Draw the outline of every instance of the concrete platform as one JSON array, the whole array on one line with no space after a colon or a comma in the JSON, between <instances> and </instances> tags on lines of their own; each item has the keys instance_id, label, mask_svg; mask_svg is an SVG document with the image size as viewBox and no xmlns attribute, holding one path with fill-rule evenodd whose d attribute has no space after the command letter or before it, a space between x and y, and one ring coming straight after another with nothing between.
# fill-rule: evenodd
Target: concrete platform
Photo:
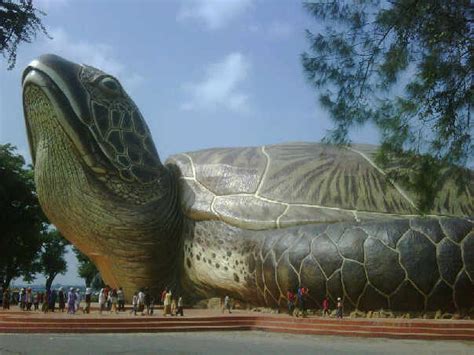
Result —
<instances>
[{"instance_id":1,"label":"concrete platform","mask_svg":"<svg viewBox=\"0 0 474 355\"><path fill-rule=\"evenodd\" d=\"M175 332L230 331L261 331L283 333L314 335L331 335L357 337L438 340L459 340L474 341L474 320L460 320L384 319L337 319L312 316L305 318L296 318L283 314L265 314L247 311L234 311L230 314L214 310L186 309L184 317L163 316L160 310L151 316L141 315L134 316L128 312L114 313L93 311L89 314L78 314L72 315L65 313L57 312L45 314L37 311L22 311L17 308L8 311L0 310L0 333L44 333L67 334L100 333L152 333Z\"/></svg>"}]
</instances>

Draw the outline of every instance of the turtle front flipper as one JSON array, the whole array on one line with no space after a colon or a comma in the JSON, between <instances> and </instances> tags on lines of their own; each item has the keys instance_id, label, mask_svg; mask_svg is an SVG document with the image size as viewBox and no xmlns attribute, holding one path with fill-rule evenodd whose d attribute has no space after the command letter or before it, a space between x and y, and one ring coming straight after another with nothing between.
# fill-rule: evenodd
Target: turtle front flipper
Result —
<instances>
[{"instance_id":1,"label":"turtle front flipper","mask_svg":"<svg viewBox=\"0 0 474 355\"><path fill-rule=\"evenodd\" d=\"M343 297L345 308L364 310L390 309L395 311L466 310L474 306L472 295L474 291L474 240L473 223L465 219L437 218L414 218L356 224L341 223L310 225L267 231L253 231L236 228L217 221L191 222L184 244L184 288L194 287L192 291L207 297L229 293L237 298L250 303L283 308L286 304L286 291L301 286L309 287L310 306L320 307L322 300L327 294L334 303L338 297Z\"/></svg>"}]
</instances>

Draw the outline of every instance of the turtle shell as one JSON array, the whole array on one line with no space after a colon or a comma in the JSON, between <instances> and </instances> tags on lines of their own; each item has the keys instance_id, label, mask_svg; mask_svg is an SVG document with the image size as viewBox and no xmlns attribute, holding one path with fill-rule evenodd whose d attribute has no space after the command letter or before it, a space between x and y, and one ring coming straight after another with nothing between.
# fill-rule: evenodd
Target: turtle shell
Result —
<instances>
[{"instance_id":1,"label":"turtle shell","mask_svg":"<svg viewBox=\"0 0 474 355\"><path fill-rule=\"evenodd\" d=\"M185 214L193 220L206 220L217 219L238 227L250 229L270 229L310 223L331 223L345 221L357 221L381 218L398 218L419 214L415 204L416 196L404 190L395 182L390 180L384 171L374 163L373 159L377 146L355 145L347 148L315 143L291 143L285 144L243 148L219 148L179 154L169 157L167 164L178 166L181 204ZM474 209L474 187L472 183L460 193L453 183L446 183L434 204L432 215L472 216Z\"/></svg>"}]
</instances>

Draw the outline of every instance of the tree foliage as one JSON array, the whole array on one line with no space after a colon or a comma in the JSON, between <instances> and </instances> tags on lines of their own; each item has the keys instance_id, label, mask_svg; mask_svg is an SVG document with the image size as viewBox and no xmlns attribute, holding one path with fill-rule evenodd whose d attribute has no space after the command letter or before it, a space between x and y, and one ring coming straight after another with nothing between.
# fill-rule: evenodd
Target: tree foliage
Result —
<instances>
[{"instance_id":1,"label":"tree foliage","mask_svg":"<svg viewBox=\"0 0 474 355\"><path fill-rule=\"evenodd\" d=\"M73 246L73 250L79 263L78 273L79 277L84 279L87 287L90 287L97 275L99 275L99 271L95 265L88 257L79 250Z\"/></svg>"},{"instance_id":2,"label":"tree foliage","mask_svg":"<svg viewBox=\"0 0 474 355\"><path fill-rule=\"evenodd\" d=\"M41 21L41 16L47 15L33 6L33 0L21 0L17 1L9 0L0 0L0 51L4 57L8 58L8 69L12 69L15 65L16 61L16 54L18 46L21 42L31 43L36 37L37 33L41 32L49 37L46 29Z\"/></svg>"},{"instance_id":3,"label":"tree foliage","mask_svg":"<svg viewBox=\"0 0 474 355\"><path fill-rule=\"evenodd\" d=\"M42 238L42 242L41 253L38 261L40 272L46 277L46 289L50 289L55 277L59 274L65 274L67 270L67 264L64 257L66 252L66 246L69 245L68 241L56 230L50 230L43 233Z\"/></svg>"},{"instance_id":4,"label":"tree foliage","mask_svg":"<svg viewBox=\"0 0 474 355\"><path fill-rule=\"evenodd\" d=\"M471 111L474 97L473 83L474 51L472 38L473 14L469 0L402 0L384 1L374 0L305 2L304 7L318 22L327 25L317 33L306 31L311 50L302 54L302 63L307 77L317 90L321 104L329 110L336 127L326 136L327 141L342 144L348 143L348 134L351 128L369 122L373 123L380 129L382 138L379 161L387 162L391 156L406 159L406 164L414 164L411 177L407 179L407 185L422 194L426 206L432 199L429 195L440 181L434 178L431 185L421 181L424 169L435 170L437 163L444 166L467 165L473 154Z\"/></svg>"},{"instance_id":5,"label":"tree foliage","mask_svg":"<svg viewBox=\"0 0 474 355\"><path fill-rule=\"evenodd\" d=\"M11 144L0 145L0 224L1 228L0 239L0 281L3 287L8 287L12 278L23 277L25 281L32 281L35 274L38 270L35 262L41 251L41 236L46 227L46 218L42 212L35 192L32 168L25 167L25 162L22 156L15 153L15 149Z\"/></svg>"}]
</instances>

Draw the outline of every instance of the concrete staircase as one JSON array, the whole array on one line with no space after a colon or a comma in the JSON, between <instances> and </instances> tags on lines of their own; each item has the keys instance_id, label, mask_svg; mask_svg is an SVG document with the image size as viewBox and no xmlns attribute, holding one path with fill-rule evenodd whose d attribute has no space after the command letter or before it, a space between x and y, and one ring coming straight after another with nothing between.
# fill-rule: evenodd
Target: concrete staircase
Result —
<instances>
[{"instance_id":1,"label":"concrete staircase","mask_svg":"<svg viewBox=\"0 0 474 355\"><path fill-rule=\"evenodd\" d=\"M132 316L127 313L119 316L91 314L83 316L57 315L45 315L36 313L14 312L8 312L4 313L0 311L0 333L144 333L167 332L214 331L232 331L255 330L288 333L318 335L332 335L358 337L370 337L437 340L467 340L474 341L474 322L462 320L435 320L375 319L344 319L340 320L320 318L291 318L287 316L244 313L227 315L174 317L150 316Z\"/></svg>"}]
</instances>

